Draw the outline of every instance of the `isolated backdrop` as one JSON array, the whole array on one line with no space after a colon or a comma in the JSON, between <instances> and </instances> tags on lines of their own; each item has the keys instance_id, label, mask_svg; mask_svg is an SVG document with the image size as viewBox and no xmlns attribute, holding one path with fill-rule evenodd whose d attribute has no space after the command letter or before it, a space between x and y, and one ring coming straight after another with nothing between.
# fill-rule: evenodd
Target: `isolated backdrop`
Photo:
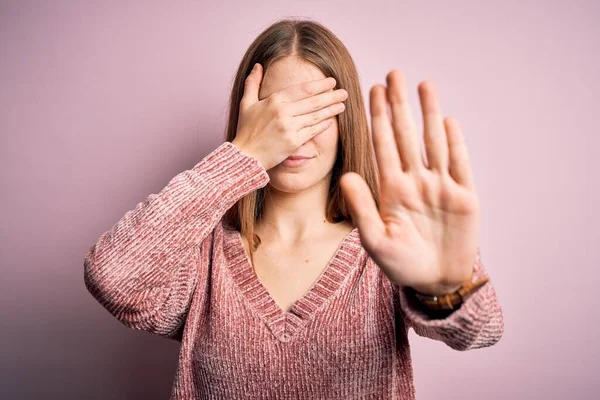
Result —
<instances>
[{"instance_id":1,"label":"isolated backdrop","mask_svg":"<svg viewBox=\"0 0 600 400\"><path fill-rule=\"evenodd\" d=\"M599 184L598 69L600 7L596 1L294 1L15 1L0 2L0 236L1 399L168 399L177 362L179 343L123 327L87 293L82 279L85 251L128 210L163 187L176 174L193 166L222 142L228 95L237 65L250 42L269 24L286 16L309 17L325 24L347 45L358 67L366 105L370 86L385 82L385 74L395 67L406 72L417 124L422 125L416 86L427 78L437 85L444 114L458 117L467 139L482 207L481 251L483 259L495 286L505 314L505 335L494 347L461 353L411 332L417 399L591 399L598 395L600 313L598 309Z\"/></svg>"}]
</instances>

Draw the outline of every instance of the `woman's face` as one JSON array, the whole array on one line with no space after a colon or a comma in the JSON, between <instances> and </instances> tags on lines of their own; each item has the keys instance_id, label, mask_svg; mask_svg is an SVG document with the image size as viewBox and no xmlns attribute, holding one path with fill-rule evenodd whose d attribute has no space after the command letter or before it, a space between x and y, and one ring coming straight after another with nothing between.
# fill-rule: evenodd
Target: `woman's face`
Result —
<instances>
[{"instance_id":1,"label":"woman's face","mask_svg":"<svg viewBox=\"0 0 600 400\"><path fill-rule=\"evenodd\" d=\"M306 142L291 154L312 157L305 165L297 167L289 167L279 164L267 171L270 177L270 184L272 188L282 192L291 193L299 192L320 183L329 183L330 174L336 159L338 140L338 122L336 117L332 125ZM321 79L327 77L315 66L294 56L290 56L278 60L269 66L262 80L259 95L259 101L273 93L295 84L312 80Z\"/></svg>"}]
</instances>

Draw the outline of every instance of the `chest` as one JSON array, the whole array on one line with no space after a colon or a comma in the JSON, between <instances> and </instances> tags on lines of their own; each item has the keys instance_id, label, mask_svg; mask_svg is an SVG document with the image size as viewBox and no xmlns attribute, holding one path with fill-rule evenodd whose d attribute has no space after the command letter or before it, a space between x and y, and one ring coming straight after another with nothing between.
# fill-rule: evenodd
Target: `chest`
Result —
<instances>
[{"instance_id":1,"label":"chest","mask_svg":"<svg viewBox=\"0 0 600 400\"><path fill-rule=\"evenodd\" d=\"M210 286L206 296L197 297L190 314L189 332L193 332L183 348L189 349L191 370L199 391L209 398L273 398L297 398L299 393L320 393L319 398L337 399L358 398L398 398L391 390L396 387L392 381L411 371L397 371L393 368L408 366L406 361L397 362L395 357L407 354L396 334L406 336L406 329L398 329L390 296L389 282L376 266L356 250L357 237L352 237L339 247L339 239L328 248L333 257L321 256L321 267L313 270L311 279L306 279L297 272L299 268L283 268L293 261L303 263L309 257L317 258L310 248L324 252L326 247L311 246L285 251L265 246L255 254L255 261L264 283L259 286L253 271L241 251L237 236L232 235L225 238L227 246L222 257L217 252L215 257L229 264L211 270ZM323 274L317 290L295 302L293 312L284 312L284 301L293 302L294 297L301 297L302 289L292 296L276 287L298 289L291 277L308 287L307 282L317 280L319 271ZM263 288L271 289L283 307L279 310ZM278 267L276 274L262 269Z\"/></svg>"},{"instance_id":2,"label":"chest","mask_svg":"<svg viewBox=\"0 0 600 400\"><path fill-rule=\"evenodd\" d=\"M296 301L303 297L313 286L325 271L340 245L340 239L336 237L329 240L313 241L291 247L284 247L262 243L254 254L254 272L259 280L282 311L288 312ZM249 254L248 243L244 240L245 251Z\"/></svg>"}]
</instances>

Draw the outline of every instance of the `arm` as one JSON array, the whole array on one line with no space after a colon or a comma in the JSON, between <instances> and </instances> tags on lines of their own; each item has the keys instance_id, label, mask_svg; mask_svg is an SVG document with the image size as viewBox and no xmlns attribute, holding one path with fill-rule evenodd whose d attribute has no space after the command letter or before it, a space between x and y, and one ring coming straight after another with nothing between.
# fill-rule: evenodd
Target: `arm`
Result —
<instances>
[{"instance_id":1,"label":"arm","mask_svg":"<svg viewBox=\"0 0 600 400\"><path fill-rule=\"evenodd\" d=\"M100 304L126 326L175 339L181 332L193 293L198 285L204 285L207 281L203 266L199 265L201 247L213 238L211 233L226 211L245 195L267 184L269 177L262 165L255 159L242 152L230 142L225 142L193 167L176 175L158 194L150 194L147 199L128 212L109 230L103 233L86 254L84 264L84 281L87 289Z\"/></svg>"},{"instance_id":2,"label":"arm","mask_svg":"<svg viewBox=\"0 0 600 400\"><path fill-rule=\"evenodd\" d=\"M504 330L503 316L502 309L497 299L495 290L490 280L468 298L460 307L444 318L439 319L433 318L423 312L415 300L410 296L405 288L392 283L392 290L399 306L404 316L407 327L412 327L418 335L424 337L443 342L453 349L462 351L491 346L500 340ZM478 247L477 256L474 264L473 275L473 280L488 276L481 261L480 249Z\"/></svg>"}]
</instances>

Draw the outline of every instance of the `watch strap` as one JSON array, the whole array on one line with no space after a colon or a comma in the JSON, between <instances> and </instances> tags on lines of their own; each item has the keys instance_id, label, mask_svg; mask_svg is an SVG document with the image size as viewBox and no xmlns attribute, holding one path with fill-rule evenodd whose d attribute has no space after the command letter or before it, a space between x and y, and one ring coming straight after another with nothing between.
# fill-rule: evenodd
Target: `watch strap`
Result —
<instances>
[{"instance_id":1,"label":"watch strap","mask_svg":"<svg viewBox=\"0 0 600 400\"><path fill-rule=\"evenodd\" d=\"M419 302L421 305L430 310L454 310L460 307L462 303L485 284L489 281L489 277L485 277L474 281L471 279L465 282L454 292L439 296L430 295L421 293L411 288L410 288L414 296Z\"/></svg>"}]
</instances>

